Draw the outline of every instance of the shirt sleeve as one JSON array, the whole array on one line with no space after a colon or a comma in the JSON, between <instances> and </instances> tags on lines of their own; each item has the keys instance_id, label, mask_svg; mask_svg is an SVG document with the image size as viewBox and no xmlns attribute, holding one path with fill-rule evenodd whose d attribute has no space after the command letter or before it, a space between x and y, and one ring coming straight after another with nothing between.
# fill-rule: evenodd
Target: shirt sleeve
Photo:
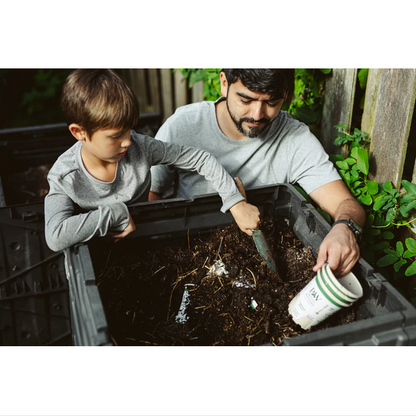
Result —
<instances>
[{"instance_id":1,"label":"shirt sleeve","mask_svg":"<svg viewBox=\"0 0 416 416\"><path fill-rule=\"evenodd\" d=\"M309 194L316 189L330 182L341 179L333 164L329 159L328 155L319 141L309 130L306 126L301 125L296 132L291 138L290 142L291 146L289 154L290 166L290 183L297 183Z\"/></svg>"},{"instance_id":2,"label":"shirt sleeve","mask_svg":"<svg viewBox=\"0 0 416 416\"><path fill-rule=\"evenodd\" d=\"M96 209L82 214L74 215L75 205L71 199L65 192L60 183L56 181L52 174L48 179L50 186L50 190L45 199L44 207L45 211L45 235L47 244L52 251L59 251L65 249L75 244L88 241L96 236L103 237L111 230L117 232L123 231L127 226L129 222L129 214L127 206L123 203L118 203L105 206L100 206Z\"/></svg>"},{"instance_id":3,"label":"shirt sleeve","mask_svg":"<svg viewBox=\"0 0 416 416\"><path fill-rule=\"evenodd\" d=\"M197 172L206 179L211 182L212 186L218 193L222 199L223 203L221 211L225 212L238 202L245 200L239 191L233 179L213 155L203 150L193 147L170 143L166 143L153 138L152 165L162 165L162 167L169 165ZM152 186L152 190L156 192L158 191Z\"/></svg>"},{"instance_id":4,"label":"shirt sleeve","mask_svg":"<svg viewBox=\"0 0 416 416\"><path fill-rule=\"evenodd\" d=\"M151 167L151 191L158 193L162 195L166 192L173 188L176 176L176 170L175 166L169 165L156 165ZM170 130L170 123L169 118L159 129L155 138L156 139L166 143L171 143L171 138L175 136Z\"/></svg>"}]
</instances>

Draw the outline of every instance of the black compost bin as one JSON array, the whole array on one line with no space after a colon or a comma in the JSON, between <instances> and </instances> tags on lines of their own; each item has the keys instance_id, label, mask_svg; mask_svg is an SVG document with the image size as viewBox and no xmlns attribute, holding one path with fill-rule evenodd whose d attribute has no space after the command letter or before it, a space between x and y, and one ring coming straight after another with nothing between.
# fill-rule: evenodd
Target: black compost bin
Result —
<instances>
[{"instance_id":1,"label":"black compost bin","mask_svg":"<svg viewBox=\"0 0 416 416\"><path fill-rule=\"evenodd\" d=\"M44 231L43 203L38 203L4 208L0 210L0 345L34 346L53 345L71 345L71 330L68 283L65 271L63 252L54 253L46 245Z\"/></svg>"},{"instance_id":2,"label":"black compost bin","mask_svg":"<svg viewBox=\"0 0 416 416\"><path fill-rule=\"evenodd\" d=\"M416 310L380 273L375 273L372 267L361 258L353 270L363 287L364 295L355 305L356 317L354 322L293 337L284 341L283 345L416 345ZM185 248L190 236L226 226L232 223L233 219L230 213L224 214L220 213L221 201L218 196L203 196L192 201L170 200L139 204L129 207L137 227L136 231L123 241L125 245L131 247L139 243L149 250L157 250L162 246L182 244ZM105 313L96 283L93 260L90 252L91 244L100 244L97 239L89 245L83 243L65 251L65 262L69 285L73 345L107 345L112 343L107 325ZM330 226L310 204L290 185L278 185L249 190L247 196L249 201L259 207L262 217L274 220L287 219L297 237L317 256L317 251Z\"/></svg>"},{"instance_id":3,"label":"black compost bin","mask_svg":"<svg viewBox=\"0 0 416 416\"><path fill-rule=\"evenodd\" d=\"M73 145L76 140L69 131L65 123L58 124L0 130L0 207L18 204L42 201L48 190L46 175L52 165L60 155ZM157 113L142 113L139 118L139 123L136 129L138 133L154 136L161 124L161 115Z\"/></svg>"}]
</instances>

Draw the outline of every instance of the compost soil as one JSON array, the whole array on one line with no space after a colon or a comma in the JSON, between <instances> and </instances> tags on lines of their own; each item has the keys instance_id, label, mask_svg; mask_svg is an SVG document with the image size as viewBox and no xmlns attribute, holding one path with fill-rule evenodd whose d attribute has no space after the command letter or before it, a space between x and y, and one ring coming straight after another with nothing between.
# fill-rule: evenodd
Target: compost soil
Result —
<instances>
[{"instance_id":1,"label":"compost soil","mask_svg":"<svg viewBox=\"0 0 416 416\"><path fill-rule=\"evenodd\" d=\"M344 309L310 330L305 331L293 322L288 312L288 303L314 276L313 268L315 260L310 248L304 246L284 221L277 223L266 221L261 226L272 249L279 273L271 271L257 251L252 238L240 231L236 224L212 232L209 238L185 238L185 247L166 247L159 251L146 250L145 246L139 249L128 250L129 245L113 244L112 249L106 250L90 247L97 278L97 282L107 319L111 336L115 345L232 345L261 345L266 344L281 345L284 339L328 327L341 325L355 320L354 306ZM217 261L222 262L228 274L221 274L221 269L217 267L215 271L211 268Z\"/></svg>"}]
</instances>

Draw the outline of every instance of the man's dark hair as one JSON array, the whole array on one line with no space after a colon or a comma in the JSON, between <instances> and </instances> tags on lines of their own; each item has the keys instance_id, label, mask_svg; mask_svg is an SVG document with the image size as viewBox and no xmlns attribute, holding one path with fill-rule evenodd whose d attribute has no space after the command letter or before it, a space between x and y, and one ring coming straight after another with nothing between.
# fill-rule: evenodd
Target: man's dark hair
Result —
<instances>
[{"instance_id":1,"label":"man's dark hair","mask_svg":"<svg viewBox=\"0 0 416 416\"><path fill-rule=\"evenodd\" d=\"M223 69L229 86L239 80L252 92L261 93L270 95L271 99L274 100L282 99L286 94L290 95L294 84L294 69Z\"/></svg>"}]
</instances>

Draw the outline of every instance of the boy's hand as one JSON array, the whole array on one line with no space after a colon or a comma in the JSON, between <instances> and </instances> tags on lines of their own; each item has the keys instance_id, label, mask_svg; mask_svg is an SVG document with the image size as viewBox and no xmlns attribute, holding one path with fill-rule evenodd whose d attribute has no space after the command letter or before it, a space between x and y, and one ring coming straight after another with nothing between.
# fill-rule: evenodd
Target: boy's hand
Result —
<instances>
[{"instance_id":1,"label":"boy's hand","mask_svg":"<svg viewBox=\"0 0 416 416\"><path fill-rule=\"evenodd\" d=\"M149 191L148 200L148 201L152 201L161 200L162 198L163 197L159 194L155 192L151 191Z\"/></svg>"},{"instance_id":2,"label":"boy's hand","mask_svg":"<svg viewBox=\"0 0 416 416\"><path fill-rule=\"evenodd\" d=\"M128 226L120 233L112 236L114 238L114 242L116 242L125 237L132 232L135 231L136 227L131 215L130 214L130 218Z\"/></svg>"},{"instance_id":3,"label":"boy's hand","mask_svg":"<svg viewBox=\"0 0 416 416\"><path fill-rule=\"evenodd\" d=\"M260 213L257 207L248 203L245 201L241 201L232 207L231 206L230 210L237 224L241 230L250 236L252 235L252 229L256 229L259 227L260 217Z\"/></svg>"}]
</instances>

